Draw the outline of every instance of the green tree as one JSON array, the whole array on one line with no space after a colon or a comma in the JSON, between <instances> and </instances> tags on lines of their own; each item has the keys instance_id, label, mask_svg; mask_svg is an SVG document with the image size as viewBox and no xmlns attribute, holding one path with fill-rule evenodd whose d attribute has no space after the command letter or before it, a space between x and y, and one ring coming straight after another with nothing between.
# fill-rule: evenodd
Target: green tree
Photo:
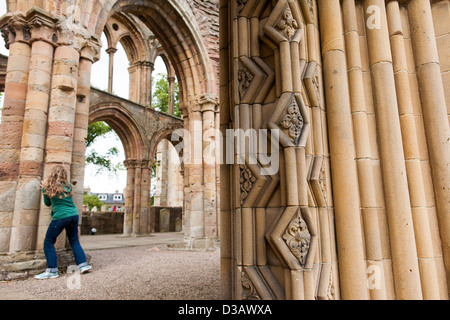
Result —
<instances>
[{"instance_id":1,"label":"green tree","mask_svg":"<svg viewBox=\"0 0 450 320\"><path fill-rule=\"evenodd\" d=\"M152 105L156 110L161 112L168 113L169 95L169 83L167 79L167 75L163 73L158 73L154 79L153 77L153 82L155 85L152 100ZM174 84L175 93L174 110L174 115L181 118L181 112L179 109L179 89L178 84L176 81Z\"/></svg>"},{"instance_id":2,"label":"green tree","mask_svg":"<svg viewBox=\"0 0 450 320\"><path fill-rule=\"evenodd\" d=\"M86 156L86 163L91 164L95 166L97 170L97 174L106 171L115 174L125 169L122 163L114 164L112 158L119 154L119 150L115 147L111 147L105 155L101 155L94 150L89 151ZM102 137L109 133L113 131L105 122L97 122L88 126L88 130L86 142L86 147L88 148L93 145L94 142L97 138Z\"/></svg>"},{"instance_id":3,"label":"green tree","mask_svg":"<svg viewBox=\"0 0 450 320\"><path fill-rule=\"evenodd\" d=\"M83 204L87 205L89 206L89 210L92 210L93 207L97 207L100 211L100 208L105 204L101 201L100 201L97 195L89 195L85 193L83 196Z\"/></svg>"}]
</instances>

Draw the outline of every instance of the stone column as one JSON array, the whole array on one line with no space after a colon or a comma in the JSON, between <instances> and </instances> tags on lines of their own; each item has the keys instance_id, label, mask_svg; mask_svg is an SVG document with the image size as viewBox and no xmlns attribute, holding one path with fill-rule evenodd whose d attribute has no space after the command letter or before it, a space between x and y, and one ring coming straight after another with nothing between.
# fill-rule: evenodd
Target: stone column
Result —
<instances>
[{"instance_id":1,"label":"stone column","mask_svg":"<svg viewBox=\"0 0 450 320\"><path fill-rule=\"evenodd\" d=\"M140 227L139 234L143 235L144 234L151 234L151 230L150 211L149 213L150 205L150 196L151 174L151 168L154 163L147 160L143 160L141 166L142 166L141 171L141 184L140 191L141 189L140 200Z\"/></svg>"},{"instance_id":2,"label":"stone column","mask_svg":"<svg viewBox=\"0 0 450 320\"><path fill-rule=\"evenodd\" d=\"M375 181L373 169L373 150L371 150L369 127L368 111L366 105L366 98L364 90L364 83L361 56L360 41L358 33L356 9L354 0L344 0L342 3L346 46L346 51L353 54L348 54L347 63L352 117L355 135L355 151L358 174L358 179L361 186L360 196L366 255L367 263L368 267L377 266L381 270L382 278L384 280L383 251L379 230L381 226L379 220L378 215L382 213L382 209L377 204L374 186ZM382 282L381 287L376 290L370 290L371 299L378 299L383 300L387 298L386 285Z\"/></svg>"},{"instance_id":3,"label":"stone column","mask_svg":"<svg viewBox=\"0 0 450 320\"><path fill-rule=\"evenodd\" d=\"M117 51L117 49L113 47L111 47L106 50L109 56L109 62L108 85L108 92L112 94L113 90L113 84L114 60L114 55Z\"/></svg>"},{"instance_id":4,"label":"stone column","mask_svg":"<svg viewBox=\"0 0 450 320\"><path fill-rule=\"evenodd\" d=\"M152 62L148 61L142 61L140 64L140 70L141 68L140 77L140 82L139 86L141 89L139 104L149 107L151 106L152 96L152 74L154 70L154 65Z\"/></svg>"},{"instance_id":5,"label":"stone column","mask_svg":"<svg viewBox=\"0 0 450 320\"><path fill-rule=\"evenodd\" d=\"M134 187L135 183L134 184L135 174L135 168L136 164L134 160L127 160L123 163L127 169L127 179L125 199L124 225L123 230L123 236L130 236L133 230L132 228L133 214Z\"/></svg>"},{"instance_id":6,"label":"stone column","mask_svg":"<svg viewBox=\"0 0 450 320\"><path fill-rule=\"evenodd\" d=\"M168 140L164 139L159 143L157 150L157 156L156 189L155 200L154 205L157 206L164 207L168 206L168 187L169 189L168 182L169 184L168 177Z\"/></svg>"},{"instance_id":7,"label":"stone column","mask_svg":"<svg viewBox=\"0 0 450 320\"><path fill-rule=\"evenodd\" d=\"M134 192L133 203L132 226L132 235L136 235L140 234L140 224L141 202L141 186L142 168L142 164L140 160L137 160L134 172Z\"/></svg>"},{"instance_id":8,"label":"stone column","mask_svg":"<svg viewBox=\"0 0 450 320\"><path fill-rule=\"evenodd\" d=\"M444 91L441 73L431 10L431 6L429 1L413 0L408 3L408 11L415 61L417 78L419 87L426 136L431 168L441 240L447 277L447 285L450 286L450 212L449 208L450 198L450 132Z\"/></svg>"},{"instance_id":9,"label":"stone column","mask_svg":"<svg viewBox=\"0 0 450 320\"><path fill-rule=\"evenodd\" d=\"M215 97L211 95L205 95L200 99L203 124L202 123L203 138L203 165L204 203L203 207L204 213L204 236L207 238L212 238L217 237L218 232L217 227L217 212L216 203L217 199L216 180L216 150L219 146L215 144L218 143L219 139L216 135L215 118L217 101Z\"/></svg>"},{"instance_id":10,"label":"stone column","mask_svg":"<svg viewBox=\"0 0 450 320\"><path fill-rule=\"evenodd\" d=\"M132 63L130 61L130 65L128 69L129 75L129 100L138 103L140 94L139 85L140 69L139 71L138 65L136 62Z\"/></svg>"},{"instance_id":11,"label":"stone column","mask_svg":"<svg viewBox=\"0 0 450 320\"><path fill-rule=\"evenodd\" d=\"M421 299L422 295L413 226L404 155L394 78L385 5L384 0L364 0L364 9L374 5L380 7L380 28L367 28L367 35L370 69L372 74L374 93L375 106L377 118L377 130L379 141L384 191L388 221L393 268L395 292L398 299Z\"/></svg>"},{"instance_id":12,"label":"stone column","mask_svg":"<svg viewBox=\"0 0 450 320\"><path fill-rule=\"evenodd\" d=\"M55 49L49 110L48 115L48 124L46 144L46 150L44 170L44 179L48 174L55 165L61 165L65 166L69 173L72 161L73 143L77 95L78 70L80 58L80 54L71 43L63 43ZM42 249L44 239L47 228L51 220L50 209L41 203L38 232L38 249ZM64 248L65 235L58 239L57 245Z\"/></svg>"},{"instance_id":13,"label":"stone column","mask_svg":"<svg viewBox=\"0 0 450 320\"><path fill-rule=\"evenodd\" d=\"M188 210L186 211L185 230L185 237L190 238L202 238L205 236L204 227L204 197L203 174L203 141L202 137L203 133L202 116L200 105L193 105L189 113L189 128L190 140L187 145L188 151L186 168L188 168L187 176L189 188L188 190L189 204Z\"/></svg>"},{"instance_id":14,"label":"stone column","mask_svg":"<svg viewBox=\"0 0 450 320\"><path fill-rule=\"evenodd\" d=\"M169 77L168 78L169 88L168 99L169 97L168 106L168 114L173 115L174 113L175 95L175 77L171 76Z\"/></svg>"},{"instance_id":15,"label":"stone column","mask_svg":"<svg viewBox=\"0 0 450 320\"><path fill-rule=\"evenodd\" d=\"M387 13L391 43L393 61L394 73L398 99L398 106L404 144L404 148L413 222L414 226L421 283L422 290L424 299L440 299L439 284L443 279L439 279L438 268L438 264L443 261L436 261L435 255L441 257L442 253L440 249L435 251L433 247L433 238L430 220L434 220L429 213L430 208L427 208L427 203L424 177L422 168L418 135L416 127L416 117L414 113L409 79L407 53L405 49L405 31L402 25L400 8L398 1L393 1L387 4ZM448 295L444 298L448 299Z\"/></svg>"},{"instance_id":16,"label":"stone column","mask_svg":"<svg viewBox=\"0 0 450 320\"><path fill-rule=\"evenodd\" d=\"M0 28L8 49L9 49L9 55L5 82L4 103L0 128L0 197L2 205L0 211L0 252L7 252L9 249L17 183L19 172L19 168L22 134L30 63L31 49L28 39L24 37L23 28L25 22L21 16L5 16L4 20L0 21ZM13 31L15 35L13 38Z\"/></svg>"},{"instance_id":17,"label":"stone column","mask_svg":"<svg viewBox=\"0 0 450 320\"><path fill-rule=\"evenodd\" d=\"M340 0L319 0L318 4L322 39L322 53L324 69L325 89L329 134L330 153L333 185L337 247L338 251L341 295L342 299L368 299L368 291L366 283L366 265L364 257L364 251L357 171L355 149L351 118L345 49L344 42Z\"/></svg>"},{"instance_id":18,"label":"stone column","mask_svg":"<svg viewBox=\"0 0 450 320\"><path fill-rule=\"evenodd\" d=\"M16 192L13 222L11 233L10 252L30 251L36 248L36 236L41 195L40 188L43 172L43 165L50 91L54 46L50 40L53 33L53 26L48 27L32 28L32 45L30 61L30 70L28 82L27 100L25 105L24 126L21 145L19 175L19 181Z\"/></svg>"},{"instance_id":19,"label":"stone column","mask_svg":"<svg viewBox=\"0 0 450 320\"><path fill-rule=\"evenodd\" d=\"M95 43L88 43L81 49L78 78L77 98L75 116L73 143L73 148L71 168L71 176L74 189L73 199L75 204L79 210L80 216L80 226L81 224L81 216L83 201L83 193L85 169L86 140L89 122L90 92L90 85L92 64L98 59L99 48L99 44Z\"/></svg>"}]
</instances>

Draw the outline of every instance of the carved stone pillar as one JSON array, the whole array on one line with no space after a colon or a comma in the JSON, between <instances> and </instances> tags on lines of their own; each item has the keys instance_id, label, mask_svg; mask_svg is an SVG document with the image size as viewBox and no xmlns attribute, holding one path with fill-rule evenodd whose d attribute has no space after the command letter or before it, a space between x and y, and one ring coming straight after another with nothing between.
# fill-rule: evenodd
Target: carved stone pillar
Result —
<instances>
[{"instance_id":1,"label":"carved stone pillar","mask_svg":"<svg viewBox=\"0 0 450 320\"><path fill-rule=\"evenodd\" d=\"M448 54L443 54L443 61L439 61L439 56L436 42L436 38L430 2L414 0L408 3L408 15L410 23L412 43L415 51L414 56L423 114L425 131L428 147L436 205L441 240L447 278L447 286L450 292L450 212L449 208L450 198L450 133L445 95L441 74L440 63L448 63ZM443 5L440 12L446 12L447 8Z\"/></svg>"},{"instance_id":2,"label":"carved stone pillar","mask_svg":"<svg viewBox=\"0 0 450 320\"><path fill-rule=\"evenodd\" d=\"M189 127L190 140L188 146L189 151L187 155L188 159L187 165L188 171L187 177L188 181L188 186L189 207L186 212L185 229L185 236L188 238L202 238L205 236L204 229L204 205L203 166L203 161L202 116L200 105L195 105L189 112Z\"/></svg>"},{"instance_id":3,"label":"carved stone pillar","mask_svg":"<svg viewBox=\"0 0 450 320\"><path fill-rule=\"evenodd\" d=\"M221 61L225 61L221 70L221 131L227 137L221 161L232 161L221 167L221 240L223 256L222 265L226 280L232 284L225 294L237 299L333 299L339 296L335 290L338 282L333 230L329 228L332 213L329 203L332 195L325 186L328 179L326 151L323 145L327 132L323 125L321 63L319 49L318 16L315 1L251 1L222 1L220 6L221 22ZM230 148L234 141L234 158L230 160Z\"/></svg>"},{"instance_id":4,"label":"carved stone pillar","mask_svg":"<svg viewBox=\"0 0 450 320\"><path fill-rule=\"evenodd\" d=\"M395 286L398 299L421 299L422 295L420 287L419 267L418 265L407 180L405 162L397 102L391 52L390 47L386 13L385 2L380 0L365 0L363 3L366 13L369 6L376 6L380 8L380 28L367 28L367 34L368 50L370 51L369 60L373 81L378 133L386 204L393 264L393 272L396 279Z\"/></svg>"},{"instance_id":5,"label":"carved stone pillar","mask_svg":"<svg viewBox=\"0 0 450 320\"><path fill-rule=\"evenodd\" d=\"M114 55L117 51L117 49L113 47L111 47L106 50L106 54L107 52L109 56L108 83L108 92L111 93L113 92L113 83L114 77L113 79L114 73Z\"/></svg>"},{"instance_id":6,"label":"carved stone pillar","mask_svg":"<svg viewBox=\"0 0 450 320\"><path fill-rule=\"evenodd\" d=\"M216 176L216 165L217 161L216 148L220 148L218 144L219 138L215 135L217 134L215 117L217 110L217 100L214 96L208 95L204 95L200 100L202 116L203 156L203 168L204 194L203 198L204 224L204 236L207 238L212 238L217 237L218 231L217 218L218 220L216 203L217 201Z\"/></svg>"},{"instance_id":7,"label":"carved stone pillar","mask_svg":"<svg viewBox=\"0 0 450 320\"><path fill-rule=\"evenodd\" d=\"M124 219L123 236L130 236L133 231L133 213L134 209L133 207L134 203L135 171L136 164L135 160L127 160L123 163L127 169L127 179L125 195L125 208Z\"/></svg>"},{"instance_id":8,"label":"carved stone pillar","mask_svg":"<svg viewBox=\"0 0 450 320\"><path fill-rule=\"evenodd\" d=\"M1 32L6 44L9 49L9 56L5 82L4 105L2 113L2 122L0 126L0 198L5 199L0 210L0 215L3 217L0 222L0 252L8 252L10 243L12 222L14 212L16 188L18 181L22 134L27 92L29 69L30 65L31 47L29 43L29 32L24 28L26 21L22 15L15 15L13 16L9 14L4 17L0 24Z\"/></svg>"},{"instance_id":9,"label":"carved stone pillar","mask_svg":"<svg viewBox=\"0 0 450 320\"><path fill-rule=\"evenodd\" d=\"M52 87L48 115L48 126L46 144L46 152L44 170L44 179L55 165L63 165L70 173L70 166L72 162L73 142L75 127L75 117L77 102L78 69L80 58L80 53L71 44L62 44L55 49L52 77ZM47 227L50 222L49 208L41 204L38 232L38 248L41 250ZM65 236L58 239L59 247L64 247Z\"/></svg>"},{"instance_id":10,"label":"carved stone pillar","mask_svg":"<svg viewBox=\"0 0 450 320\"><path fill-rule=\"evenodd\" d=\"M30 69L24 119L24 129L22 133L22 139L20 156L19 181L16 192L15 204L10 246L10 252L28 251L36 249L36 240L40 199L39 186L43 176L43 164L46 140L46 132L49 96L50 96L53 61L54 44L51 40L54 32L54 22L51 17L40 14L36 14L31 17L31 31L30 36L32 45L30 61Z\"/></svg>"},{"instance_id":11,"label":"carved stone pillar","mask_svg":"<svg viewBox=\"0 0 450 320\"><path fill-rule=\"evenodd\" d=\"M152 74L154 70L154 63L153 63L149 61L142 61L140 64L141 71L140 82L141 92L139 104L149 107L151 106L152 98Z\"/></svg>"},{"instance_id":12,"label":"carved stone pillar","mask_svg":"<svg viewBox=\"0 0 450 320\"><path fill-rule=\"evenodd\" d=\"M71 176L74 187L73 199L75 204L79 210L80 215L79 224L81 225L82 221L81 220L82 216L81 213L83 202L83 193L85 169L86 140L89 122L90 92L91 88L90 84L92 64L97 61L100 47L98 43L92 41L85 44L81 50L79 67L76 109L74 128L73 147L71 169Z\"/></svg>"},{"instance_id":13,"label":"carved stone pillar","mask_svg":"<svg viewBox=\"0 0 450 320\"><path fill-rule=\"evenodd\" d=\"M169 96L168 109L168 114L173 115L174 113L175 94L175 77L171 76L173 77L168 77L169 89L168 98Z\"/></svg>"}]
</instances>

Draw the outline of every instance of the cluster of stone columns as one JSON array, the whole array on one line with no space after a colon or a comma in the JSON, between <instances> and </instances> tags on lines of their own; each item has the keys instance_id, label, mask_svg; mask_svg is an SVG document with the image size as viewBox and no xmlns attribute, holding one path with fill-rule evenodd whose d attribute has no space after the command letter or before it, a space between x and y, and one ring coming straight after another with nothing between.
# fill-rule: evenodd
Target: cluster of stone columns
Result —
<instances>
[{"instance_id":1,"label":"cluster of stone columns","mask_svg":"<svg viewBox=\"0 0 450 320\"><path fill-rule=\"evenodd\" d=\"M373 299L448 299L447 277L443 261L448 254L445 249L445 237L449 224L443 217L448 216L448 208L439 210L437 204L440 192L448 188L449 181L446 177L446 170L442 170L439 181L431 174L434 168L442 167L449 152L442 138L449 135L447 119L439 125L425 115L433 105L421 87L422 75L418 72L423 64L416 59L424 55L429 59L435 57L434 64L439 71L430 3L425 1L410 1L407 6L398 1L359 1L328 2L324 1L318 4L323 13L323 53L326 88L329 127L336 121L336 127L355 139L342 139L343 135L330 135L330 145L333 181L341 181L333 186L335 203L337 237L353 231L353 237L338 238L338 250L341 259L340 272L346 274L341 277L341 290L344 298L369 297ZM434 73L433 97L441 97L439 106L432 113L444 117L446 111L440 71ZM346 196L357 200L359 194L361 210L357 203L353 207L354 223L360 224L349 227L348 218L341 222L339 212L352 212L347 205L338 208L340 199ZM381 278L378 290L368 290L365 281L369 269L374 270L375 265ZM432 163L433 153L438 153L444 162ZM436 136L441 136L441 145L431 145ZM424 131L428 125L437 129L434 133ZM345 144L349 148L347 154L339 153ZM426 34L428 49L421 38ZM440 238L433 236L440 228ZM336 15L336 10L342 10L342 16ZM350 159L354 153L356 160ZM435 183L442 184L438 189ZM342 25L343 29L335 27Z\"/></svg>"},{"instance_id":2,"label":"cluster of stone columns","mask_svg":"<svg viewBox=\"0 0 450 320\"><path fill-rule=\"evenodd\" d=\"M127 236L134 235L139 235L150 234L152 225L151 224L149 212L150 202L151 169L154 163L147 160L140 161L136 160L126 160L124 163L127 169L127 182L125 194L125 205L124 228L123 234Z\"/></svg>"},{"instance_id":3,"label":"cluster of stone columns","mask_svg":"<svg viewBox=\"0 0 450 320\"><path fill-rule=\"evenodd\" d=\"M188 115L184 116L184 129L186 133L184 138L183 159L184 193L184 218L183 229L186 238L196 242L190 245L202 247L216 246L215 241L219 234L219 220L218 216L219 210L219 203L217 193L219 188L217 183L218 177L218 159L219 145L216 143L218 135L216 128L218 116L217 100L215 96L208 94L201 97L198 101L194 101L190 106Z\"/></svg>"},{"instance_id":4,"label":"cluster of stone columns","mask_svg":"<svg viewBox=\"0 0 450 320\"><path fill-rule=\"evenodd\" d=\"M98 51L98 42L76 34L57 25L57 21L52 15L36 8L28 12L26 16L19 13L8 14L1 20L1 29L10 51L5 90L5 106L2 119L2 138L0 167L1 181L1 197L5 199L1 222L1 252L26 252L42 248L44 236L51 217L48 210L41 201L40 181L44 179L54 165L63 164L71 174L71 181L81 184L75 188L75 200L81 209L82 193L81 187L84 177L84 153L89 107L90 68ZM60 237L59 246L64 248L64 237Z\"/></svg>"},{"instance_id":5,"label":"cluster of stone columns","mask_svg":"<svg viewBox=\"0 0 450 320\"><path fill-rule=\"evenodd\" d=\"M280 171L264 180L256 172L259 164L223 165L221 169L222 191L222 265L225 283L233 283L224 292L224 297L248 299L271 298L303 299L320 298L365 299L448 299L449 290L448 235L450 231L449 189L450 137L448 111L448 58L446 44L450 30L445 19L450 9L449 1L320 0L316 1L280 1L221 1L221 24L221 130L258 128L259 122L272 133L275 129L292 128L295 104L291 102L290 117L278 118L283 112L287 94L293 93L300 111L304 100L306 108L301 114L303 124L312 126L308 136L302 127L290 138L306 139L304 145L289 146L282 132L279 141L280 155ZM272 75L274 79L273 88L260 106L255 102ZM286 248L292 249L293 244L303 249L302 254L292 256ZM268 203L252 202L258 193L269 198ZM303 38L295 44L300 29L304 31ZM318 73L312 77L313 62L317 64ZM249 157L249 149L242 156ZM267 263L271 272L264 268Z\"/></svg>"}]
</instances>

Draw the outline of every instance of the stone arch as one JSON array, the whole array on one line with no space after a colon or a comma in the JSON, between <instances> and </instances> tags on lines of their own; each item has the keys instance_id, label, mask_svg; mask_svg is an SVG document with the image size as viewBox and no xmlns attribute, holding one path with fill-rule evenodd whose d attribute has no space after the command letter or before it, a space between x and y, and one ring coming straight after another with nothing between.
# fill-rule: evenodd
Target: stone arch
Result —
<instances>
[{"instance_id":1,"label":"stone arch","mask_svg":"<svg viewBox=\"0 0 450 320\"><path fill-rule=\"evenodd\" d=\"M155 134L151 141L151 143L149 149L149 156L151 157L156 153L158 145L162 140L166 139L176 148L179 143L183 141L182 140L181 138L180 141L172 141L171 137L174 131L178 129L182 129L181 125L180 127L173 127L167 128L156 133ZM182 154L180 154L179 152L180 159L183 164L183 162Z\"/></svg>"},{"instance_id":2,"label":"stone arch","mask_svg":"<svg viewBox=\"0 0 450 320\"><path fill-rule=\"evenodd\" d=\"M89 119L89 123L93 123L99 121L105 121L118 135L123 145L126 159L143 159L145 152L143 137L143 134L139 128L139 126L134 120L125 107L118 103L102 102L90 107Z\"/></svg>"},{"instance_id":3,"label":"stone arch","mask_svg":"<svg viewBox=\"0 0 450 320\"><path fill-rule=\"evenodd\" d=\"M180 84L180 109L187 108L198 100L205 93L217 94L215 73L210 69L212 65L207 50L200 37L200 31L194 22L195 18L190 9L187 5L177 1L173 4L163 1L138 2L133 0L109 0L97 9L93 11L89 18L89 29L93 30L98 37L103 32L104 26L108 17L120 12L134 13L140 20L152 30L166 52L174 68ZM98 6L98 1L94 6Z\"/></svg>"}]
</instances>

